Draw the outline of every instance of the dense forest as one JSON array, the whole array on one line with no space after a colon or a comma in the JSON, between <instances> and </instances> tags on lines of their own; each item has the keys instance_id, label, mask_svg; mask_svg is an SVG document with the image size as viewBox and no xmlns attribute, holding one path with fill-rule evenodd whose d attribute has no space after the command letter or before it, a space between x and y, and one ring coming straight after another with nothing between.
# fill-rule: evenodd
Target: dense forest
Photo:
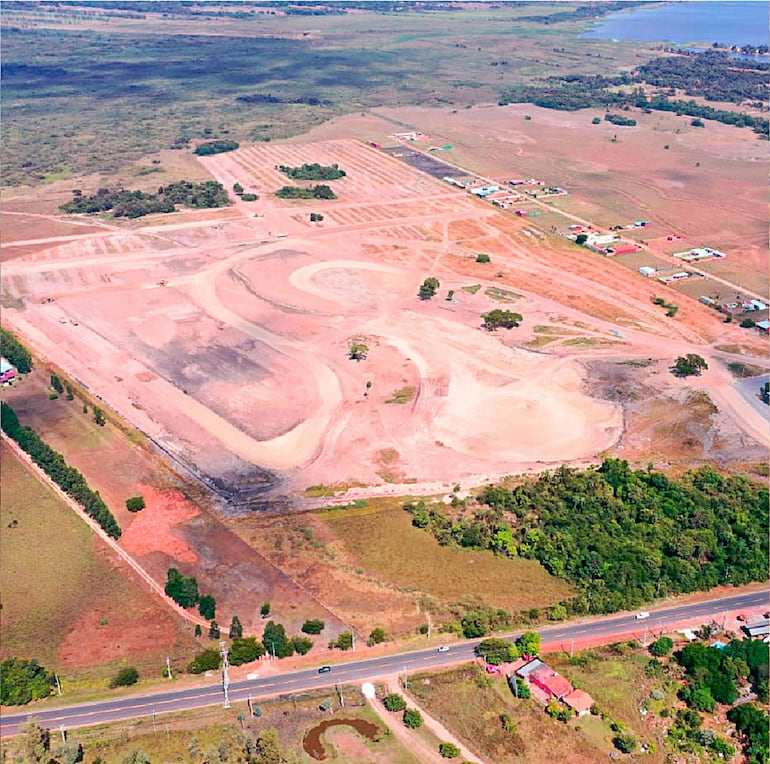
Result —
<instances>
[{"instance_id":1,"label":"dense forest","mask_svg":"<svg viewBox=\"0 0 770 764\"><path fill-rule=\"evenodd\" d=\"M634 73L609 77L572 74L547 78L540 83L520 85L509 88L500 100L500 106L512 103L529 103L546 108L571 111L587 108L615 108L627 110L634 107L644 110L660 110L752 129L760 135L768 136L768 119L698 104L693 100L683 101L670 99L678 90L687 95L703 97L708 100L761 105L767 101L768 94L767 81L770 64L742 61L731 58L726 53L710 51L702 54L660 57L640 66ZM644 85L666 89L666 95L658 94L649 97Z\"/></svg>"},{"instance_id":2,"label":"dense forest","mask_svg":"<svg viewBox=\"0 0 770 764\"><path fill-rule=\"evenodd\" d=\"M153 213L175 213L177 204L198 209L223 207L229 203L229 197L221 183L211 180L199 183L183 180L158 188L157 194L151 194L137 190L132 190L100 188L95 195L84 196L80 190L74 190L72 200L59 207L63 212L72 214L85 213L111 212L114 217L136 218Z\"/></svg>"},{"instance_id":3,"label":"dense forest","mask_svg":"<svg viewBox=\"0 0 770 764\"><path fill-rule=\"evenodd\" d=\"M30 353L18 340L12 333L0 327L0 351L5 358L21 373L29 373L33 367L32 358Z\"/></svg>"},{"instance_id":4,"label":"dense forest","mask_svg":"<svg viewBox=\"0 0 770 764\"><path fill-rule=\"evenodd\" d=\"M324 180L326 181L335 180L346 176L346 172L335 163L330 166L324 166L317 163L309 164L305 163L297 167L292 167L284 165L280 165L278 169L283 173L295 180L312 180L317 181Z\"/></svg>"},{"instance_id":5,"label":"dense forest","mask_svg":"<svg viewBox=\"0 0 770 764\"><path fill-rule=\"evenodd\" d=\"M498 554L536 559L552 574L573 583L579 593L565 606L574 613L606 613L634 607L658 597L712 588L722 584L743 584L768 578L768 491L743 477L724 476L709 467L691 470L676 481L657 471L631 470L625 461L610 459L597 468L583 471L562 467L510 489L499 485L484 488L476 505L460 509L454 518L423 502L405 505L415 526L429 529L440 543L493 550Z\"/></svg>"},{"instance_id":6,"label":"dense forest","mask_svg":"<svg viewBox=\"0 0 770 764\"><path fill-rule=\"evenodd\" d=\"M0 426L5 433L20 446L45 473L66 493L82 506L86 513L96 520L108 535L116 539L121 536L121 530L117 522L98 492L93 491L88 485L83 475L76 468L68 466L62 455L57 452L41 439L39 435L30 427L20 425L18 418L12 407L3 401L0 405Z\"/></svg>"}]
</instances>

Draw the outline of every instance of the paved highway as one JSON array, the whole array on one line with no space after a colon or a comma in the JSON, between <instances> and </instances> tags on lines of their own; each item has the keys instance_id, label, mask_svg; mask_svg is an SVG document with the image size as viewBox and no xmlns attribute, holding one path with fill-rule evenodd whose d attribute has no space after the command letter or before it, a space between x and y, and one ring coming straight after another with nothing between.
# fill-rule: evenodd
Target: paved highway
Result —
<instances>
[{"instance_id":1,"label":"paved highway","mask_svg":"<svg viewBox=\"0 0 770 764\"><path fill-rule=\"evenodd\" d=\"M334 665L329 673L319 674L316 668L230 683L230 702L301 692L336 684L359 683L399 672L411 672L463 662L474 658L474 649L479 639L451 645L449 652L438 652L435 647L394 655ZM634 615L614 616L595 620L562 624L541 629L544 647L551 650L568 649L572 640L604 640L609 643L624 638L650 636L686 622L698 624L713 619L719 621L724 613L740 611L766 611L770 602L770 591L755 592L649 611L650 618L638 621ZM20 723L32 716L39 718L42 725L54 729L63 724L66 729L117 721L160 713L192 709L223 702L222 685L218 682L209 686L181 688L169 691L58 708L42 707L25 709L24 713L4 714L0 722L0 735L10 736L15 734Z\"/></svg>"}]
</instances>

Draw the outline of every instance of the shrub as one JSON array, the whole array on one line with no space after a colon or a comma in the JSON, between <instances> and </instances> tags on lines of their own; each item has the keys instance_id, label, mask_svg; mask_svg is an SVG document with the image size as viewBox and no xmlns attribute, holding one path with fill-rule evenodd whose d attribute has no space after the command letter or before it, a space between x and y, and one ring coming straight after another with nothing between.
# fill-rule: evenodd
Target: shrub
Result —
<instances>
[{"instance_id":1,"label":"shrub","mask_svg":"<svg viewBox=\"0 0 770 764\"><path fill-rule=\"evenodd\" d=\"M332 649L337 648L346 651L352 649L354 640L352 632L348 631L345 631L340 634L336 640L331 640L328 646Z\"/></svg>"},{"instance_id":2,"label":"shrub","mask_svg":"<svg viewBox=\"0 0 770 764\"><path fill-rule=\"evenodd\" d=\"M244 201L249 202L257 201L258 197L256 194L251 193L243 193L240 198Z\"/></svg>"},{"instance_id":3,"label":"shrub","mask_svg":"<svg viewBox=\"0 0 770 764\"><path fill-rule=\"evenodd\" d=\"M653 642L650 648L651 654L657 657L663 657L669 654L673 648L674 644L671 638L664 636Z\"/></svg>"},{"instance_id":4,"label":"shrub","mask_svg":"<svg viewBox=\"0 0 770 764\"><path fill-rule=\"evenodd\" d=\"M301 631L307 634L316 635L320 634L324 629L325 625L324 621L317 619L313 619L305 621L301 628Z\"/></svg>"},{"instance_id":5,"label":"shrub","mask_svg":"<svg viewBox=\"0 0 770 764\"><path fill-rule=\"evenodd\" d=\"M136 512L140 511L146 507L145 499L140 495L136 495L125 500L126 507L129 512Z\"/></svg>"},{"instance_id":6,"label":"shrub","mask_svg":"<svg viewBox=\"0 0 770 764\"><path fill-rule=\"evenodd\" d=\"M230 648L228 658L231 665L237 666L254 661L265 654L265 649L263 645L257 641L255 637L237 637L233 639Z\"/></svg>"},{"instance_id":7,"label":"shrub","mask_svg":"<svg viewBox=\"0 0 770 764\"><path fill-rule=\"evenodd\" d=\"M386 634L385 630L381 627L375 627L370 634L367 642L368 646L373 646L385 642L386 638Z\"/></svg>"},{"instance_id":8,"label":"shrub","mask_svg":"<svg viewBox=\"0 0 770 764\"><path fill-rule=\"evenodd\" d=\"M133 685L138 681L139 673L135 667L123 667L118 673L109 683L110 688L125 687Z\"/></svg>"},{"instance_id":9,"label":"shrub","mask_svg":"<svg viewBox=\"0 0 770 764\"><path fill-rule=\"evenodd\" d=\"M450 759L458 757L460 754L460 749L452 743L444 742L439 745L439 752L442 757Z\"/></svg>"},{"instance_id":10,"label":"shrub","mask_svg":"<svg viewBox=\"0 0 770 764\"><path fill-rule=\"evenodd\" d=\"M631 753L636 750L637 744L635 737L633 735L626 733L621 733L612 738L612 744L620 751L624 753Z\"/></svg>"},{"instance_id":11,"label":"shrub","mask_svg":"<svg viewBox=\"0 0 770 764\"><path fill-rule=\"evenodd\" d=\"M421 713L415 709L405 709L403 713L403 723L407 728L416 729L422 726L423 720Z\"/></svg>"},{"instance_id":12,"label":"shrub","mask_svg":"<svg viewBox=\"0 0 770 764\"><path fill-rule=\"evenodd\" d=\"M34 659L28 661L12 657L0 663L0 704L5 705L23 705L33 700L44 698L48 696L55 681L53 674L48 672Z\"/></svg>"},{"instance_id":13,"label":"shrub","mask_svg":"<svg viewBox=\"0 0 770 764\"><path fill-rule=\"evenodd\" d=\"M601 123L602 121L600 117L594 117L592 120L591 124L594 125L602 124Z\"/></svg>"},{"instance_id":14,"label":"shrub","mask_svg":"<svg viewBox=\"0 0 770 764\"><path fill-rule=\"evenodd\" d=\"M396 693L392 693L383 698L383 704L386 709L391 712L395 712L404 711L407 706L406 702L402 695Z\"/></svg>"},{"instance_id":15,"label":"shrub","mask_svg":"<svg viewBox=\"0 0 770 764\"><path fill-rule=\"evenodd\" d=\"M270 613L271 607L270 603L266 602L261 605L260 612L262 618L266 618Z\"/></svg>"},{"instance_id":16,"label":"shrub","mask_svg":"<svg viewBox=\"0 0 770 764\"><path fill-rule=\"evenodd\" d=\"M188 665L188 671L194 674L204 673L206 671L219 669L221 659L220 652L214 648L210 648L198 654Z\"/></svg>"},{"instance_id":17,"label":"shrub","mask_svg":"<svg viewBox=\"0 0 770 764\"><path fill-rule=\"evenodd\" d=\"M476 262L479 263L488 263L490 262L490 258L489 254L481 253L476 256Z\"/></svg>"},{"instance_id":18,"label":"shrub","mask_svg":"<svg viewBox=\"0 0 770 764\"><path fill-rule=\"evenodd\" d=\"M296 636L291 639L291 644L295 651L300 655L304 655L308 653L313 646L313 641L306 637Z\"/></svg>"}]
</instances>

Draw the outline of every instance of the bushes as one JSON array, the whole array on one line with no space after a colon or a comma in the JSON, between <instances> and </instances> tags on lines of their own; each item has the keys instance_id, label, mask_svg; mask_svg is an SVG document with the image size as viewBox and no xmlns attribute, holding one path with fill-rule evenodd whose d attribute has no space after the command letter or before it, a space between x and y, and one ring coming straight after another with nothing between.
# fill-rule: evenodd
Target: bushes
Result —
<instances>
[{"instance_id":1,"label":"bushes","mask_svg":"<svg viewBox=\"0 0 770 764\"><path fill-rule=\"evenodd\" d=\"M485 662L491 665L499 665L503 663L515 661L519 656L519 651L514 643L502 638L490 638L481 641L475 648L476 655L483 658Z\"/></svg>"},{"instance_id":2,"label":"bushes","mask_svg":"<svg viewBox=\"0 0 770 764\"><path fill-rule=\"evenodd\" d=\"M46 671L35 659L25 660L12 657L0 663L0 705L23 705L33 700L41 699L48 696L55 682L54 675Z\"/></svg>"},{"instance_id":3,"label":"bushes","mask_svg":"<svg viewBox=\"0 0 770 764\"><path fill-rule=\"evenodd\" d=\"M205 142L196 147L193 153L199 156L206 156L235 150L239 148L239 143L231 140L215 140L213 141Z\"/></svg>"},{"instance_id":4,"label":"bushes","mask_svg":"<svg viewBox=\"0 0 770 764\"><path fill-rule=\"evenodd\" d=\"M92 491L81 473L76 469L67 465L62 455L55 451L39 437L37 433L29 427L22 427L13 409L3 401L0 405L0 426L5 433L21 447L32 459L61 489L78 503L102 528L110 536L117 539L121 536L121 531L116 520L102 499L98 491Z\"/></svg>"},{"instance_id":5,"label":"bushes","mask_svg":"<svg viewBox=\"0 0 770 764\"><path fill-rule=\"evenodd\" d=\"M1 327L0 328L0 351L5 358L16 368L19 373L25 374L31 372L33 365L32 358L30 353L19 341L12 333Z\"/></svg>"},{"instance_id":6,"label":"bushes","mask_svg":"<svg viewBox=\"0 0 770 764\"><path fill-rule=\"evenodd\" d=\"M330 166L324 166L317 163L309 164L305 163L297 167L292 167L283 165L279 165L279 170L294 180L314 180L318 181L323 180L335 180L346 176L346 172L335 163Z\"/></svg>"},{"instance_id":7,"label":"bushes","mask_svg":"<svg viewBox=\"0 0 770 764\"><path fill-rule=\"evenodd\" d=\"M416 729L422 726L423 720L421 713L415 709L405 709L402 716L403 723L407 728Z\"/></svg>"},{"instance_id":8,"label":"bushes","mask_svg":"<svg viewBox=\"0 0 770 764\"><path fill-rule=\"evenodd\" d=\"M220 652L216 649L210 648L198 654L188 665L188 671L194 674L204 673L206 671L219 669L221 658Z\"/></svg>"},{"instance_id":9,"label":"bushes","mask_svg":"<svg viewBox=\"0 0 770 764\"><path fill-rule=\"evenodd\" d=\"M295 652L300 655L304 655L308 653L313 646L313 641L308 638L299 636L291 637L291 644Z\"/></svg>"},{"instance_id":10,"label":"bushes","mask_svg":"<svg viewBox=\"0 0 770 764\"><path fill-rule=\"evenodd\" d=\"M198 603L199 595L197 581L194 577L188 577L184 576L175 568L169 568L167 572L167 581L165 585L165 593L181 606L188 609Z\"/></svg>"},{"instance_id":11,"label":"bushes","mask_svg":"<svg viewBox=\"0 0 770 764\"><path fill-rule=\"evenodd\" d=\"M139 676L138 670L134 667L123 667L118 673L109 683L109 687L113 689L119 687L125 687L133 685L137 683Z\"/></svg>"},{"instance_id":12,"label":"bushes","mask_svg":"<svg viewBox=\"0 0 770 764\"><path fill-rule=\"evenodd\" d=\"M318 199L333 200L337 198L333 191L328 185L322 184L304 188L294 186L284 186L275 193L276 196L283 199Z\"/></svg>"},{"instance_id":13,"label":"bushes","mask_svg":"<svg viewBox=\"0 0 770 764\"><path fill-rule=\"evenodd\" d=\"M407 704L403 696L397 693L392 693L383 698L383 704L386 709L391 712L396 712L403 711L407 708Z\"/></svg>"},{"instance_id":14,"label":"bushes","mask_svg":"<svg viewBox=\"0 0 770 764\"><path fill-rule=\"evenodd\" d=\"M478 253L475 259L475 262L480 263L487 264L485 263L490 263L490 257L488 254L482 253Z\"/></svg>"},{"instance_id":15,"label":"bushes","mask_svg":"<svg viewBox=\"0 0 770 764\"><path fill-rule=\"evenodd\" d=\"M216 602L213 596L209 595L204 595L200 597L198 604L200 615L209 620L214 620L216 613Z\"/></svg>"},{"instance_id":16,"label":"bushes","mask_svg":"<svg viewBox=\"0 0 770 764\"><path fill-rule=\"evenodd\" d=\"M266 654L263 644L259 643L255 637L237 637L232 640L228 656L229 662L232 666L237 666L254 661Z\"/></svg>"},{"instance_id":17,"label":"bushes","mask_svg":"<svg viewBox=\"0 0 770 764\"><path fill-rule=\"evenodd\" d=\"M669 654L673 648L674 644L671 638L664 636L653 642L650 648L650 653L654 656L659 657L663 657Z\"/></svg>"},{"instance_id":18,"label":"bushes","mask_svg":"<svg viewBox=\"0 0 770 764\"><path fill-rule=\"evenodd\" d=\"M458 757L460 754L460 749L455 745L451 743L447 742L442 742L439 746L439 752L442 757L450 759Z\"/></svg>"},{"instance_id":19,"label":"bushes","mask_svg":"<svg viewBox=\"0 0 770 764\"><path fill-rule=\"evenodd\" d=\"M337 648L346 651L353 649L354 637L351 631L345 631L340 634L336 640L331 640L329 643L329 648L332 649Z\"/></svg>"},{"instance_id":20,"label":"bushes","mask_svg":"<svg viewBox=\"0 0 770 764\"><path fill-rule=\"evenodd\" d=\"M301 628L301 631L307 634L316 635L320 634L324 629L325 625L324 621L317 619L312 619L304 622Z\"/></svg>"},{"instance_id":21,"label":"bushes","mask_svg":"<svg viewBox=\"0 0 770 764\"><path fill-rule=\"evenodd\" d=\"M138 495L128 498L125 503L127 510L130 512L136 512L140 511L146 507L146 503L142 495Z\"/></svg>"},{"instance_id":22,"label":"bushes","mask_svg":"<svg viewBox=\"0 0 770 764\"><path fill-rule=\"evenodd\" d=\"M381 627L375 627L371 632L368 640L366 645L371 646L385 642L386 638L386 634L385 630Z\"/></svg>"}]
</instances>

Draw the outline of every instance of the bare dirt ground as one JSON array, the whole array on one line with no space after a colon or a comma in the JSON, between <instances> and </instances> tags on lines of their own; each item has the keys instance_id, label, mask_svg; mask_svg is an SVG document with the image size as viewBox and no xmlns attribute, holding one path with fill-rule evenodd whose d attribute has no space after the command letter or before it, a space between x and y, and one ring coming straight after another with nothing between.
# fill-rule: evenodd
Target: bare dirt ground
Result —
<instances>
[{"instance_id":1,"label":"bare dirt ground","mask_svg":"<svg viewBox=\"0 0 770 764\"><path fill-rule=\"evenodd\" d=\"M584 362L598 358L655 357L664 368L679 354L696 351L711 361L709 371L694 384L671 380L665 372L648 384L658 392L675 384L686 398L688 388L706 389L720 411L749 436L760 440L767 427L745 403L714 359L714 343L742 343L751 352L765 352L759 337L721 323L715 314L685 298L675 321L650 302L651 283L605 258L589 258L564 242L352 139L331 141L259 145L201 160L206 169L228 187L237 181L261 198L221 212L150 219L141 227L54 241L42 251L15 259L4 268L5 321L37 348L235 504L247 505L266 488L285 495L318 483L355 482L370 485L491 477L566 462L587 462L619 443L631 420L623 415L623 400L597 399L588 394ZM542 157L567 126L564 116L537 112L537 139L509 126L515 111L474 109L462 122L467 133L487 119L486 135L513 143L514 152L487 154L482 139L477 166L528 175L544 169ZM714 166L702 167L699 188L677 202L679 216L716 195L729 196L722 173L729 161L749 180L756 166L754 146L716 128L686 138L707 143ZM275 166L305 162L338 163L348 176L333 183L338 201L280 201L270 193L289 181ZM631 167L631 138L622 140L613 164L596 168L598 205L604 185L642 175L642 159ZM480 313L505 306L526 316L521 328L489 334L480 327ZM586 178L582 164L569 176L564 159L550 168L549 179L567 186ZM415 298L418 285L427 274L441 279L439 296L424 303ZM602 127L585 139L581 163L606 150ZM350 362L345 355L351 338L361 338L371 349L365 361ZM743 227L754 232L753 192L746 183L744 206ZM664 123L632 134L650 149ZM438 112L411 110L433 135ZM404 386L415 390L407 404L387 403ZM670 211L675 199L649 198L644 216L658 203ZM722 213L701 213L697 220L713 226ZM458 134L456 160L471 157ZM491 254L492 264L475 263L479 250ZM324 213L324 223L309 223L311 210ZM494 288L514 293L501 305ZM586 201L567 197L584 214ZM633 455L643 459L646 450L636 445ZM756 266L749 250L746 271ZM462 289L480 283L475 295Z\"/></svg>"}]
</instances>

